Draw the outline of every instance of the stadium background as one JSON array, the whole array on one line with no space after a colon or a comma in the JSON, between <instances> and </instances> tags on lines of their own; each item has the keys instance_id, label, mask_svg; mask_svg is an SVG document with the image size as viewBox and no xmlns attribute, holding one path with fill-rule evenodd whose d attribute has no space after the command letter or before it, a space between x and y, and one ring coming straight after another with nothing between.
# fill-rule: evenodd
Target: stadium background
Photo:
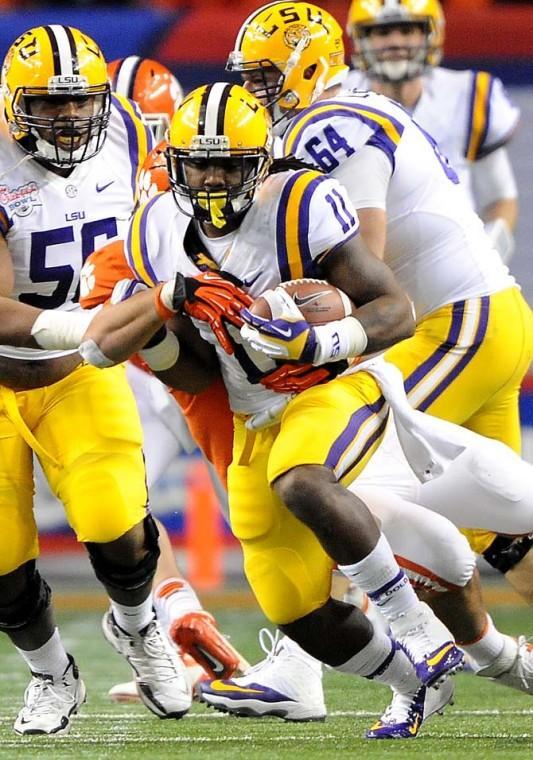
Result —
<instances>
[{"instance_id":1,"label":"stadium background","mask_svg":"<svg viewBox=\"0 0 533 760\"><path fill-rule=\"evenodd\" d=\"M259 0L182 0L167 0L149 3L99 3L82 0L47 5L31 2L8 2L0 0L0 53L1 57L15 37L30 26L54 23L69 24L80 28L98 40L108 61L133 54L158 59L174 71L186 91L206 82L227 78L224 63L243 19L260 4ZM482 68L500 76L509 89L510 96L522 110L522 123L511 145L510 152L520 191L521 212L517 233L517 250L510 267L522 285L529 302L533 303L533 189L531 180L533 170L533 3L491 2L487 0L450 0L444 4L447 20L444 64L457 68ZM154 509L170 528L175 544L187 546L193 553L198 550L197 511L186 525L183 505L205 500L204 474L195 455L177 460L151 494ZM60 506L53 502L44 488L39 488L37 502L43 549L49 562L63 564L66 552L75 548ZM525 456L533 462L533 376L523 389L522 408ZM220 531L226 559L234 555L234 560L223 564L228 570L239 573L238 553L226 527L219 525L211 539L217 541L216 532ZM200 585L216 585L219 581L219 555L215 554L211 565L200 579ZM345 0L324 1L320 3L329 10L344 24L349 3ZM202 523L210 519L212 504L209 500ZM69 566L83 568L83 561Z\"/></svg>"}]
</instances>

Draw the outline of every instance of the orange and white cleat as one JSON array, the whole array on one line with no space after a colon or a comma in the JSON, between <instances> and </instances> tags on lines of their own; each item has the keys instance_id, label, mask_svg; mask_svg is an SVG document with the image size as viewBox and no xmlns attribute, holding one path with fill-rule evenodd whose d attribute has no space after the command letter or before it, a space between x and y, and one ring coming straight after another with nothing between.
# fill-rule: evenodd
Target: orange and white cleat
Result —
<instances>
[{"instance_id":1,"label":"orange and white cleat","mask_svg":"<svg viewBox=\"0 0 533 760\"><path fill-rule=\"evenodd\" d=\"M185 614L171 623L169 630L169 635L184 657L188 655L199 664L211 679L229 678L234 675L241 675L250 665L218 629L214 617L206 611L196 611Z\"/></svg>"}]
</instances>

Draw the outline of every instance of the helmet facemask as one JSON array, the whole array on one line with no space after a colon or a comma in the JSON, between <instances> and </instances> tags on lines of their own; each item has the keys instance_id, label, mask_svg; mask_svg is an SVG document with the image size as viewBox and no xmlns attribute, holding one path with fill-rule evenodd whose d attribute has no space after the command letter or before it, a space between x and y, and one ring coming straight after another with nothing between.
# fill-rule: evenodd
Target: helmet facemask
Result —
<instances>
[{"instance_id":1,"label":"helmet facemask","mask_svg":"<svg viewBox=\"0 0 533 760\"><path fill-rule=\"evenodd\" d=\"M156 145L163 140L166 139L170 122L169 116L165 113L143 113L143 120L151 130L154 138L154 142Z\"/></svg>"},{"instance_id":2,"label":"helmet facemask","mask_svg":"<svg viewBox=\"0 0 533 760\"><path fill-rule=\"evenodd\" d=\"M278 64L268 59L245 61L241 51L231 51L225 70L232 72L239 72L243 78L245 87L270 111L275 134L282 134L288 121L294 116L297 110L311 104L324 91L327 69L327 65L320 66L322 62L308 66L302 73L300 63L302 53L308 45L308 38L304 33L285 63ZM318 71L316 81L308 103L302 103L298 85L300 81L312 80ZM253 87L247 86L248 82L254 82ZM292 81L295 87L290 87Z\"/></svg>"},{"instance_id":3,"label":"helmet facemask","mask_svg":"<svg viewBox=\"0 0 533 760\"><path fill-rule=\"evenodd\" d=\"M59 82L50 81L48 88L34 87L20 87L15 91L13 99L13 117L10 123L10 131L16 134L18 142L24 150L35 158L58 167L70 168L95 156L103 146L110 115L110 88L107 82L101 85L87 86L83 77L79 77L79 82L74 87L72 81L65 87ZM49 116L38 114L43 102L53 106L55 102L58 107L70 101L77 102L79 110L84 114L80 116L69 116L61 114Z\"/></svg>"},{"instance_id":4,"label":"helmet facemask","mask_svg":"<svg viewBox=\"0 0 533 760\"><path fill-rule=\"evenodd\" d=\"M245 214L253 202L257 190L266 174L270 160L267 150L260 148L230 149L228 137L222 136L205 138L199 135L194 138L191 149L182 149L170 146L166 150L169 177L174 198L181 211L201 222L210 224L220 229ZM195 173L200 174L213 164L224 169L226 177L232 176L231 184L209 187L204 184L196 187L191 184L191 175Z\"/></svg>"},{"instance_id":5,"label":"helmet facemask","mask_svg":"<svg viewBox=\"0 0 533 760\"><path fill-rule=\"evenodd\" d=\"M429 21L415 21L391 22L376 24L360 25L353 33L353 40L355 52L353 62L356 67L368 72L371 78L382 82L395 84L411 80L423 75L430 64L430 56L434 51L431 45L431 26ZM419 45L406 44L402 45L395 44L377 49L372 44L371 34L374 29L385 30L400 27L419 27L423 34L423 42Z\"/></svg>"}]
</instances>

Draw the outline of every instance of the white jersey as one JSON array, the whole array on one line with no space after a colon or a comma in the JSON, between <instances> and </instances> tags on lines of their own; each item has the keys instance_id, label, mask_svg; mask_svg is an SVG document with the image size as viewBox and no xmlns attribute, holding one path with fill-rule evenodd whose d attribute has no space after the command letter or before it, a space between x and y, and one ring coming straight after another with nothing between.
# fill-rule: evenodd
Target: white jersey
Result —
<instances>
[{"instance_id":1,"label":"white jersey","mask_svg":"<svg viewBox=\"0 0 533 760\"><path fill-rule=\"evenodd\" d=\"M136 108L130 101L113 95L110 121L103 147L96 156L76 166L68 177L59 176L29 156L8 136L0 133L0 230L8 245L14 269L14 286L12 298L39 308L71 311L78 308L80 270L84 261L93 250L116 238L123 238L134 207L137 174L147 152L152 146L151 133L142 121ZM0 346L0 355L17 358L34 359L52 358L69 352Z\"/></svg>"},{"instance_id":2,"label":"white jersey","mask_svg":"<svg viewBox=\"0 0 533 760\"><path fill-rule=\"evenodd\" d=\"M431 137L414 122L402 107L384 96L369 92L358 92L315 103L292 120L284 136L284 150L340 178L349 187L349 194L356 208L377 206L387 210L387 234L385 260L413 302L418 319L446 304L503 290L515 283L483 229L482 222L466 202L456 174L442 155ZM382 202L364 196L368 164L358 173L358 154L364 146L372 146L365 152L371 161L386 169Z\"/></svg>"},{"instance_id":3,"label":"white jersey","mask_svg":"<svg viewBox=\"0 0 533 760\"><path fill-rule=\"evenodd\" d=\"M520 117L519 109L511 103L500 80L486 72L467 70L458 71L435 66L424 75L422 94L411 114L412 118L435 139L441 152L445 155L456 172L473 206L472 182L470 169L473 161L483 158L509 141L516 127ZM372 82L364 71L351 70L344 85L346 90L372 90Z\"/></svg>"},{"instance_id":4,"label":"white jersey","mask_svg":"<svg viewBox=\"0 0 533 760\"><path fill-rule=\"evenodd\" d=\"M126 252L128 263L139 279L151 286L171 278L177 271L187 276L194 276L204 269L215 266L237 277L244 288L253 298L284 281L302 277L320 277L319 261L323 255L356 234L358 230L357 218L344 189L337 181L309 170L292 170L273 174L265 180L256 199L236 232L215 241L215 245L205 245L195 231L195 224L178 209L170 192L157 195L135 214L127 239ZM235 350L234 355L228 356L219 345L209 326L203 322L195 322L203 338L215 346L218 355L232 410L237 413L252 414L268 410L280 395L259 384L261 379L277 367L273 360L243 343L237 328L229 327Z\"/></svg>"}]
</instances>

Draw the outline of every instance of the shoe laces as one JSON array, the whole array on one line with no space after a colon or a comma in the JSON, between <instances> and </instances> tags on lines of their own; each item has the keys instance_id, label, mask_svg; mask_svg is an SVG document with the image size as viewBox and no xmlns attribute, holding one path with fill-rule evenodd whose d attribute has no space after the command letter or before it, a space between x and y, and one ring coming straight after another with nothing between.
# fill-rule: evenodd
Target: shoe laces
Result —
<instances>
[{"instance_id":1,"label":"shoe laces","mask_svg":"<svg viewBox=\"0 0 533 760\"><path fill-rule=\"evenodd\" d=\"M424 658L432 652L437 646L428 633L428 621L423 617L419 622L415 622L409 628L402 632L400 636L402 648L412 657L417 661L420 657Z\"/></svg>"},{"instance_id":2,"label":"shoe laces","mask_svg":"<svg viewBox=\"0 0 533 760\"><path fill-rule=\"evenodd\" d=\"M419 692L405 694L393 689L393 697L391 702L387 707L380 720L383 724L396 725L400 723L410 723L414 722L417 711L416 706L416 698Z\"/></svg>"},{"instance_id":3,"label":"shoe laces","mask_svg":"<svg viewBox=\"0 0 533 760\"><path fill-rule=\"evenodd\" d=\"M140 637L139 647L133 658L140 665L139 669L143 675L154 676L160 681L165 681L169 682L175 679L177 675L174 654L166 640L165 635L156 621L152 621L144 632Z\"/></svg>"},{"instance_id":4,"label":"shoe laces","mask_svg":"<svg viewBox=\"0 0 533 760\"><path fill-rule=\"evenodd\" d=\"M268 628L262 628L259 632L259 644L266 656L266 657L248 669L245 674L247 676L257 671L262 670L268 665L275 663L276 656L282 651L279 629L273 634Z\"/></svg>"},{"instance_id":5,"label":"shoe laces","mask_svg":"<svg viewBox=\"0 0 533 760\"><path fill-rule=\"evenodd\" d=\"M34 675L27 688L24 696L25 708L31 712L38 710L40 714L52 714L57 712L57 702L61 703L66 706L71 705L75 698L74 695L69 694L65 689L55 688L52 680L46 676Z\"/></svg>"}]
</instances>

